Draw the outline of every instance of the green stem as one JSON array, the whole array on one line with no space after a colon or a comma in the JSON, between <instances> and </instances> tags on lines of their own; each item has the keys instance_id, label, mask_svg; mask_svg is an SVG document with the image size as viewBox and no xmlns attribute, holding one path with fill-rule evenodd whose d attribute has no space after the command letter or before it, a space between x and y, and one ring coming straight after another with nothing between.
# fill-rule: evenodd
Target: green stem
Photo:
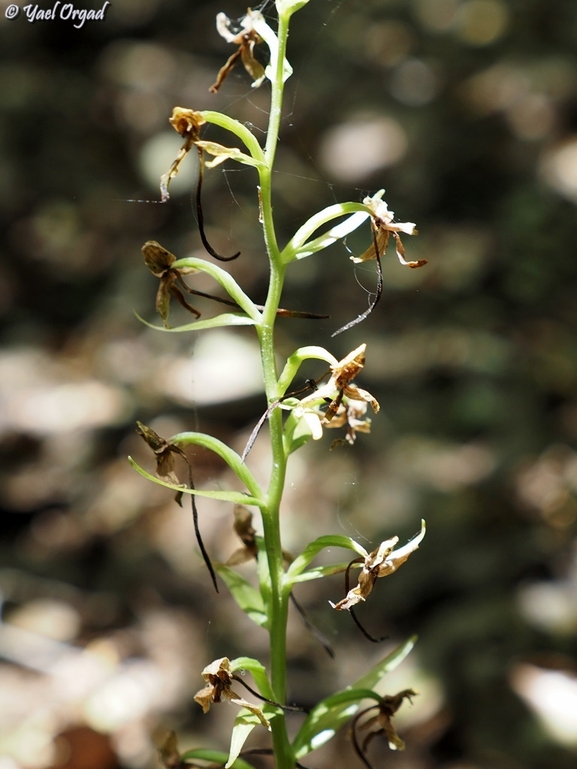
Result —
<instances>
[{"instance_id":1,"label":"green stem","mask_svg":"<svg viewBox=\"0 0 577 769\"><path fill-rule=\"evenodd\" d=\"M271 681L276 701L284 702L286 698L286 631L288 612L288 596L283 589L284 572L283 553L280 526L280 507L285 482L287 458L284 451L282 414L280 409L275 409L270 416L269 424L272 458L272 466L266 506L261 509L264 536L271 587L269 613L270 626L269 633L271 669ZM262 325L258 329L260 339L263 371L268 403L274 402L278 397L278 383L274 352L274 323L282 289L285 269L277 260L271 258L271 274L268 297L266 302ZM273 741L277 769L294 769L294 758L287 734L284 715L278 715L272 722Z\"/></svg>"},{"instance_id":2,"label":"green stem","mask_svg":"<svg viewBox=\"0 0 577 769\"><path fill-rule=\"evenodd\" d=\"M282 414L280 409L275 409L270 416L269 425L272 459L272 466L266 506L261 509L264 537L271 585L270 614L270 639L271 680L276 699L282 703L286 700L286 630L288 611L288 597L283 590L284 571L283 552L280 528L280 507L285 482L287 458L284 451ZM268 404L280 398L274 348L274 324L284 281L285 267L281 263L272 222L272 209L270 201L270 172L261 176L261 188L266 242L270 260L270 277L269 290L261 324L257 329L260 339L263 374ZM277 769L293 769L294 758L286 730L285 717L279 715L272 722L274 749Z\"/></svg>"},{"instance_id":3,"label":"green stem","mask_svg":"<svg viewBox=\"0 0 577 769\"><path fill-rule=\"evenodd\" d=\"M274 326L281 297L286 269L282 262L277 242L272 211L272 170L278 139L282 109L283 85L283 64L288 33L288 17L280 16L278 30L279 47L275 77L272 82L271 107L265 152L266 168L259 169L260 178L261 210L265 242L270 264L270 277L268 294L262 317L262 323L257 329L260 341L263 375L267 399L269 405L280 397L274 347ZM261 509L271 588L269 642L270 646L271 682L276 700L284 702L286 698L286 632L288 612L288 596L283 589L284 572L283 553L280 526L280 507L285 482L287 458L284 452L282 415L280 409L275 409L270 416L269 424L272 458L272 466L266 506ZM288 737L284 715L279 715L272 720L272 735L277 769L294 769L295 759Z\"/></svg>"},{"instance_id":4,"label":"green stem","mask_svg":"<svg viewBox=\"0 0 577 769\"><path fill-rule=\"evenodd\" d=\"M284 14L279 14L278 29L277 33L279 44L275 75L272 84L271 103L266 145L265 148L265 156L269 169L272 169L278 141L280 122L282 115L282 107L284 87L283 76L283 63L285 58L288 36L288 31L290 15Z\"/></svg>"}]
</instances>

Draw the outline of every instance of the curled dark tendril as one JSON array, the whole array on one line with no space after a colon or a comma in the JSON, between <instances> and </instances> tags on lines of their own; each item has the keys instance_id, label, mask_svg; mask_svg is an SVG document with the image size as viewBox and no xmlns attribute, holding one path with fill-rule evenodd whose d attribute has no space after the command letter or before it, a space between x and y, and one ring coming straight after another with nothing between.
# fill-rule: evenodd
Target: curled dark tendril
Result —
<instances>
[{"instance_id":1,"label":"curled dark tendril","mask_svg":"<svg viewBox=\"0 0 577 769\"><path fill-rule=\"evenodd\" d=\"M377 228L372 221L372 227L373 241L377 266L377 285L374 297L366 311L353 320L343 326L331 334L332 338L364 321L373 311L381 299L383 288L383 276L381 260L378 247L377 238Z\"/></svg>"},{"instance_id":2,"label":"curled dark tendril","mask_svg":"<svg viewBox=\"0 0 577 769\"><path fill-rule=\"evenodd\" d=\"M204 561L209 573L216 592L219 593L219 589L217 583L216 574L209 556L204 545L200 532L198 510L197 508L195 494L191 494L191 502L194 528L196 539ZM180 449L179 453L184 457L187 465L189 485L191 490L195 490L190 462L184 452Z\"/></svg>"},{"instance_id":3,"label":"curled dark tendril","mask_svg":"<svg viewBox=\"0 0 577 769\"><path fill-rule=\"evenodd\" d=\"M209 254L216 259L225 262L232 261L240 256L240 251L229 257L224 257L216 252L209 243L204 230L204 218L201 200L201 194L204 171L204 156L202 148L197 147L199 162L199 168L197 185L196 190L196 211L200 237L204 247Z\"/></svg>"}]
</instances>

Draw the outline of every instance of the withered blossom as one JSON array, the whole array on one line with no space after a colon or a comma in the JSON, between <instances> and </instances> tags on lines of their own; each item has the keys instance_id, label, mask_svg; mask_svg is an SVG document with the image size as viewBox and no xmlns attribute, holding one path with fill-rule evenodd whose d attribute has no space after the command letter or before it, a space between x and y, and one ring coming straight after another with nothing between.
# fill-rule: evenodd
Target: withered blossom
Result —
<instances>
[{"instance_id":1,"label":"withered blossom","mask_svg":"<svg viewBox=\"0 0 577 769\"><path fill-rule=\"evenodd\" d=\"M155 241L147 241L141 248L146 265L153 274L161 280L156 297L156 310L160 315L165 328L169 328L168 320L170 308L170 301L171 295L175 297L181 306L190 312L196 317L200 317L200 312L186 302L181 288L190 293L195 293L184 282L182 276L188 274L193 274L197 270L189 269L173 269L172 264L177 260L174 255Z\"/></svg>"},{"instance_id":2,"label":"withered blossom","mask_svg":"<svg viewBox=\"0 0 577 769\"><path fill-rule=\"evenodd\" d=\"M339 413L344 398L360 403L368 403L372 406L374 413L378 413L380 407L378 402L371 393L357 386L353 381L364 366L366 345L364 342L344 358L330 366L331 376L327 383L317 388L314 392L302 399L294 409L295 416L302 419L307 423L313 439L318 441L322 436L322 430L324 426L328 426ZM319 411L318 405L321 400L328 401L328 408L323 412ZM358 426L359 431L368 432L366 420L362 429Z\"/></svg>"},{"instance_id":3,"label":"withered blossom","mask_svg":"<svg viewBox=\"0 0 577 769\"><path fill-rule=\"evenodd\" d=\"M257 533L252 525L253 515L247 508L242 505L238 504L234 506L234 522L233 527L235 532L242 542L244 547L237 549L228 560L225 565L230 566L243 564L257 558L258 554L257 539L256 541ZM294 559L291 554L284 550L282 551L284 562L290 564Z\"/></svg>"},{"instance_id":4,"label":"withered blossom","mask_svg":"<svg viewBox=\"0 0 577 769\"><path fill-rule=\"evenodd\" d=\"M156 432L139 421L137 421L137 432L152 450L156 458L156 473L159 478L174 485L180 485L184 487L186 484L181 484L175 472L175 454L179 455L188 461L182 449L158 435ZM181 492L176 500L180 502Z\"/></svg>"},{"instance_id":5,"label":"withered blossom","mask_svg":"<svg viewBox=\"0 0 577 769\"><path fill-rule=\"evenodd\" d=\"M226 562L226 566L240 565L257 558L258 550L256 540L256 531L252 525L253 514L247 508L242 505L237 504L234 508L234 531L240 539L244 546L235 551Z\"/></svg>"},{"instance_id":6,"label":"withered blossom","mask_svg":"<svg viewBox=\"0 0 577 769\"><path fill-rule=\"evenodd\" d=\"M147 241L142 248L145 263L153 275L161 279L156 298L156 309L162 319L165 328L170 328L168 322L171 296L174 296L182 307L193 314L198 318L201 314L197 309L188 304L181 289L192 295L212 300L239 311L243 309L233 300L217 296L192 288L185 283L183 276L196 274L200 271L193 268L182 267L177 269L172 266L177 258L165 248L155 241ZM293 317L313 319L323 319L329 316L301 311L278 308L277 315L284 317ZM261 310L265 308L261 305L255 304L256 309Z\"/></svg>"},{"instance_id":7,"label":"withered blossom","mask_svg":"<svg viewBox=\"0 0 577 769\"><path fill-rule=\"evenodd\" d=\"M394 212L390 211L386 203L382 198L384 190L380 190L374 196L365 198L362 203L369 208L371 215L371 225L373 241L370 247L359 257L351 256L351 260L356 263L360 263L370 260L376 260L377 270L377 283L376 290L367 310L340 328L332 334L333 337L353 327L366 319L373 311L379 302L383 292L383 275L381 259L385 252L391 235L395 238L396 246L396 252L401 264L415 269L426 265L428 260L407 261L405 257L405 250L400 237L401 232L411 235L417 234L416 226L413 222L398 223L394 222Z\"/></svg>"},{"instance_id":8,"label":"withered blossom","mask_svg":"<svg viewBox=\"0 0 577 769\"><path fill-rule=\"evenodd\" d=\"M405 250L400 237L400 233L411 235L418 235L415 223L409 222L394 222L394 212L388 209L388 205L382 198L383 191L381 190L372 197L366 197L362 202L371 210L371 220L375 235L373 244L359 257L351 257L352 262L359 263L378 258L383 255L386 250L391 234L395 240L397 257L402 264L414 269L426 265L428 260L407 261L405 257Z\"/></svg>"},{"instance_id":9,"label":"withered blossom","mask_svg":"<svg viewBox=\"0 0 577 769\"><path fill-rule=\"evenodd\" d=\"M340 428L346 426L347 429L345 439L350 445L354 444L357 432L370 433L371 419L365 417L367 409L367 402L350 399L345 403L341 404L336 414L325 426L327 428ZM333 448L343 443L343 439L336 439L330 447Z\"/></svg>"},{"instance_id":10,"label":"withered blossom","mask_svg":"<svg viewBox=\"0 0 577 769\"><path fill-rule=\"evenodd\" d=\"M171 731L159 747L158 751L160 762L165 769L191 769L197 765L181 759L176 732Z\"/></svg>"},{"instance_id":11,"label":"withered blossom","mask_svg":"<svg viewBox=\"0 0 577 769\"><path fill-rule=\"evenodd\" d=\"M365 709L357 714L352 724L353 745L357 754L368 769L373 769L366 756L367 748L375 736L382 735L386 737L390 750L405 750L405 743L395 730L391 719L399 709L405 699L410 699L418 693L411 689L406 689L394 695L384 695L378 704ZM370 730L360 746L358 739L357 731ZM377 713L362 723L358 723L362 717L376 709Z\"/></svg>"},{"instance_id":12,"label":"withered blossom","mask_svg":"<svg viewBox=\"0 0 577 769\"><path fill-rule=\"evenodd\" d=\"M182 161L192 148L196 147L199 161L198 176L196 191L196 211L199 234L204 247L210 255L221 261L230 261L239 257L240 251L229 257L225 257L217 253L208 242L204 230L204 218L201 200L201 195L204 172L204 157L203 144L200 140L200 128L206 122L202 114L190 109L179 107L175 107L169 121L175 130L184 138L184 142L176 158L173 162L168 172L163 175L160 182L161 202L166 202L169 198L169 183L178 173Z\"/></svg>"},{"instance_id":13,"label":"withered blossom","mask_svg":"<svg viewBox=\"0 0 577 769\"><path fill-rule=\"evenodd\" d=\"M254 28L254 21L262 16L259 12L248 9L246 15L240 20L238 32L233 31L233 21L224 13L218 13L216 19L217 32L229 43L238 46L237 51L231 55L225 64L218 73L216 82L208 89L212 93L217 93L229 73L235 66L240 58L246 70L253 80L252 88L260 87L265 77L265 70L263 66L254 56L254 46L264 41Z\"/></svg>"},{"instance_id":14,"label":"withered blossom","mask_svg":"<svg viewBox=\"0 0 577 769\"><path fill-rule=\"evenodd\" d=\"M160 186L161 194L161 202L166 202L169 198L169 192L168 190L170 182L178 173L182 162L188 153L196 144L200 138L200 128L206 122L201 114L190 109L179 107L174 107L169 121L173 128L184 138L184 142L176 158L173 162L169 170L161 178ZM203 153L199 153L200 158Z\"/></svg>"},{"instance_id":15,"label":"withered blossom","mask_svg":"<svg viewBox=\"0 0 577 769\"><path fill-rule=\"evenodd\" d=\"M207 666L201 673L207 685L194 696L195 701L202 706L204 714L209 711L211 704L220 703L223 699L248 710L257 716L263 726L270 730L270 724L264 715L261 708L247 701L234 692L231 687L233 680L237 680L231 668L230 661L227 657L219 658Z\"/></svg>"},{"instance_id":16,"label":"withered blossom","mask_svg":"<svg viewBox=\"0 0 577 769\"><path fill-rule=\"evenodd\" d=\"M182 449L175 444L168 441L160 436L153 430L137 420L137 431L154 453L156 458L156 473L159 478L173 485L185 488L185 484L181 484L175 472L175 454L181 456L187 467L189 484L191 491L195 488L192 475L192 469L188 458ZM199 528L198 513L194 494L190 494L194 528L196 539L204 561L207 567L216 592L219 592L215 573L212 563L204 545ZM179 505L181 504L182 492L177 492L175 499Z\"/></svg>"},{"instance_id":17,"label":"withered blossom","mask_svg":"<svg viewBox=\"0 0 577 769\"><path fill-rule=\"evenodd\" d=\"M399 537L395 536L381 543L378 548L369 554L365 551L364 563L356 587L348 591L346 597L336 604L330 603L337 611L350 610L357 604L366 600L373 588L378 578L389 576L395 572L409 557L418 548L426 533L425 521L421 521L421 532L403 546L395 550ZM351 563L359 562L356 560Z\"/></svg>"}]
</instances>

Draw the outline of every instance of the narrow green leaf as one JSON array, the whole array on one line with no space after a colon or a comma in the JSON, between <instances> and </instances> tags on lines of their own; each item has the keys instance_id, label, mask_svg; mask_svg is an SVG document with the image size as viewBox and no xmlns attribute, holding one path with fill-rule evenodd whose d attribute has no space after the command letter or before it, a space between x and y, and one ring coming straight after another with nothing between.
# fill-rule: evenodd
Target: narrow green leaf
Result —
<instances>
[{"instance_id":1,"label":"narrow green leaf","mask_svg":"<svg viewBox=\"0 0 577 769\"><path fill-rule=\"evenodd\" d=\"M281 258L285 264L295 260L304 258L328 246L347 235L363 223L369 217L369 210L365 204L351 202L332 205L318 212L303 224L282 251ZM319 228L331 221L347 214L352 214L346 220L331 228L322 235L311 241L308 240Z\"/></svg>"},{"instance_id":2,"label":"narrow green leaf","mask_svg":"<svg viewBox=\"0 0 577 769\"><path fill-rule=\"evenodd\" d=\"M355 687L341 691L324 699L316 705L307 718L296 737L293 746L297 758L301 757L316 749L333 737L340 728L356 714L362 701L369 699L379 702L381 698L379 694L369 689Z\"/></svg>"},{"instance_id":3,"label":"narrow green leaf","mask_svg":"<svg viewBox=\"0 0 577 769\"><path fill-rule=\"evenodd\" d=\"M358 688L373 688L381 679L385 674L395 669L408 655L416 644L417 636L413 635L408 639L397 647L363 676L353 683L353 687Z\"/></svg>"},{"instance_id":4,"label":"narrow green leaf","mask_svg":"<svg viewBox=\"0 0 577 769\"><path fill-rule=\"evenodd\" d=\"M268 623L268 619L260 593L242 577L236 572L222 564L214 564L215 569L222 578L240 609L254 622L259 626L266 628Z\"/></svg>"},{"instance_id":5,"label":"narrow green leaf","mask_svg":"<svg viewBox=\"0 0 577 769\"><path fill-rule=\"evenodd\" d=\"M178 333L192 331L198 331L227 326L244 326L255 325L255 321L246 315L231 313L225 313L206 319L196 321L180 326L168 328L151 323L142 318L139 314L135 312L136 317L145 325L156 330L171 333Z\"/></svg>"},{"instance_id":6,"label":"narrow green leaf","mask_svg":"<svg viewBox=\"0 0 577 769\"><path fill-rule=\"evenodd\" d=\"M181 493L189 494L193 494L200 497L212 498L244 505L261 507L264 503L262 500L246 494L242 492L230 491L201 490L197 489L192 490L182 485L171 484L149 473L141 467L129 456L128 460L131 465L140 475L157 484Z\"/></svg>"},{"instance_id":7,"label":"narrow green leaf","mask_svg":"<svg viewBox=\"0 0 577 769\"><path fill-rule=\"evenodd\" d=\"M209 749L199 748L188 750L181 754L180 758L182 762L193 761L197 760L209 762L215 764L224 766L228 760L229 756L223 752ZM254 767L243 759L237 758L231 766L231 769L254 769Z\"/></svg>"},{"instance_id":8,"label":"narrow green leaf","mask_svg":"<svg viewBox=\"0 0 577 769\"><path fill-rule=\"evenodd\" d=\"M352 718L359 709L361 701L371 696L376 699L375 693L370 694L367 690L372 690L387 673L396 668L412 649L417 638L413 636L390 653L367 673L349 687L323 700L316 705L308 716L295 737L293 744L296 758L300 759L319 747L332 738L339 729Z\"/></svg>"},{"instance_id":9,"label":"narrow green leaf","mask_svg":"<svg viewBox=\"0 0 577 769\"><path fill-rule=\"evenodd\" d=\"M347 568L350 562L340 562L342 563L333 564L322 567L318 567L308 570L297 576L291 579L291 582L295 584L334 575L336 574L343 573ZM360 566L363 564L357 564Z\"/></svg>"},{"instance_id":10,"label":"narrow green leaf","mask_svg":"<svg viewBox=\"0 0 577 769\"><path fill-rule=\"evenodd\" d=\"M242 709L235 719L235 723L232 731L229 757L225 766L225 769L233 767L249 735L256 726L260 725L260 721L254 714L247 710Z\"/></svg>"},{"instance_id":11,"label":"narrow green leaf","mask_svg":"<svg viewBox=\"0 0 577 769\"><path fill-rule=\"evenodd\" d=\"M323 549L330 547L338 547L352 550L362 557L366 557L367 553L360 545L351 538L341 535L326 535L318 538L309 544L302 552L292 563L287 571L285 579L285 584L292 584L297 576L300 575L309 564Z\"/></svg>"},{"instance_id":12,"label":"narrow green leaf","mask_svg":"<svg viewBox=\"0 0 577 769\"><path fill-rule=\"evenodd\" d=\"M294 260L300 260L328 247L343 238L356 229L367 219L367 214L358 212L349 217L343 222L331 228L321 236L307 242L296 250L293 257Z\"/></svg>"}]
</instances>

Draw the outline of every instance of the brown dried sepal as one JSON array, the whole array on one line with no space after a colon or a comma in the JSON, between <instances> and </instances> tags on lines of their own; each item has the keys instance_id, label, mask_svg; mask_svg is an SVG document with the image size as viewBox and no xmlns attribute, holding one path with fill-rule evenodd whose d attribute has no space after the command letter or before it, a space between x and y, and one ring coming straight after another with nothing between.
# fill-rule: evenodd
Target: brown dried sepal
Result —
<instances>
[{"instance_id":1,"label":"brown dried sepal","mask_svg":"<svg viewBox=\"0 0 577 769\"><path fill-rule=\"evenodd\" d=\"M137 431L156 455L156 474L163 480L173 485L185 488L185 484L181 484L174 470L175 466L174 454L178 454L185 461L188 472L189 485L191 490L195 489L190 462L182 449L178 446L161 437L153 430L137 420ZM216 591L219 592L215 572L201 536L199 525L197 508L194 494L191 494L191 502L194 530L198 545ZM176 492L175 500L180 506L183 492Z\"/></svg>"},{"instance_id":2,"label":"brown dried sepal","mask_svg":"<svg viewBox=\"0 0 577 769\"><path fill-rule=\"evenodd\" d=\"M364 366L365 360L365 356L366 344L362 344L357 348L336 364L331 367L332 376L327 384L327 388L332 385L341 395L351 399L370 403L375 413L378 413L380 407L378 402L369 392L358 387L352 382ZM339 403L335 409L334 400L327 410L325 417L327 423L337 414Z\"/></svg>"},{"instance_id":3,"label":"brown dried sepal","mask_svg":"<svg viewBox=\"0 0 577 769\"><path fill-rule=\"evenodd\" d=\"M187 138L192 144L200 139L200 129L206 122L202 114L191 109L179 107L174 107L169 122L180 135Z\"/></svg>"},{"instance_id":4,"label":"brown dried sepal","mask_svg":"<svg viewBox=\"0 0 577 769\"><path fill-rule=\"evenodd\" d=\"M258 551L256 540L256 531L252 525L252 521L253 515L247 508L241 505L235 505L234 512L234 528L235 532L243 543L244 546L235 551L226 563L227 566L240 565L257 558Z\"/></svg>"}]
</instances>

